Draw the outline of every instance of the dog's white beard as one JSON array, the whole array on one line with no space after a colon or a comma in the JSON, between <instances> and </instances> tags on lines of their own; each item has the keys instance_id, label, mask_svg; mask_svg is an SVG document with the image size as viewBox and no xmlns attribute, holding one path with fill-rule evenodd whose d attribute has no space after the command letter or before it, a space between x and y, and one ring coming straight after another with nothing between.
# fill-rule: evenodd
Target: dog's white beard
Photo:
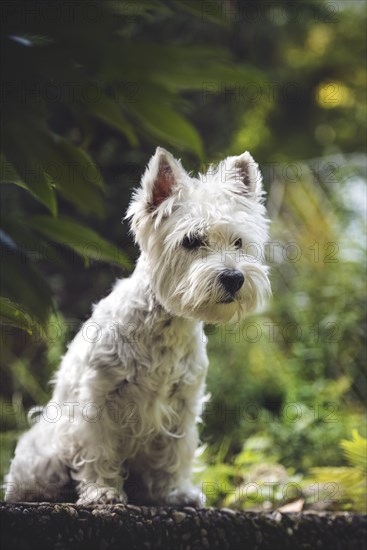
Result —
<instances>
[{"instance_id":1,"label":"dog's white beard","mask_svg":"<svg viewBox=\"0 0 367 550\"><path fill-rule=\"evenodd\" d=\"M237 293L233 301L224 303L228 295L219 281L219 276L226 266L215 257L206 259L206 261L195 261L188 266L178 257L173 257L166 256L153 271L154 289L161 304L172 314L188 318L198 319L213 324L240 320L246 315L260 310L266 299L271 293L266 267L256 262L242 262L235 266L244 276L244 283L242 287Z\"/></svg>"}]
</instances>

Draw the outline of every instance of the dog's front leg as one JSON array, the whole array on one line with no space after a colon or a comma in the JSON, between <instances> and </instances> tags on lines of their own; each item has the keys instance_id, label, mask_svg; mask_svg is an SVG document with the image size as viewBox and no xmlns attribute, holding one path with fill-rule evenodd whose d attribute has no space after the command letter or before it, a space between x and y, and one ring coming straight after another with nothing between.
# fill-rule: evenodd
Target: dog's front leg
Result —
<instances>
[{"instance_id":1,"label":"dog's front leg","mask_svg":"<svg viewBox=\"0 0 367 550\"><path fill-rule=\"evenodd\" d=\"M84 418L82 428L79 433L80 451L75 455L72 473L73 480L77 481L78 504L127 502L127 496L123 489L124 475L123 458L119 444L121 434L117 434L117 426L108 409L108 404L105 402L96 407L97 417L91 416L89 421Z\"/></svg>"},{"instance_id":2,"label":"dog's front leg","mask_svg":"<svg viewBox=\"0 0 367 550\"><path fill-rule=\"evenodd\" d=\"M171 432L162 432L155 437L145 449L143 453L139 453L134 460L134 469L139 475L144 489L135 500L161 505L189 505L199 507L204 506L204 500L200 490L192 484L192 473L194 457L199 441L196 419L197 415L193 409L189 407L180 411L180 421Z\"/></svg>"},{"instance_id":3,"label":"dog's front leg","mask_svg":"<svg viewBox=\"0 0 367 550\"><path fill-rule=\"evenodd\" d=\"M77 503L81 505L92 504L100 504L127 503L127 496L122 487L122 481L114 479L115 480L97 478L99 481L82 481L78 484L77 489L79 496ZM84 479L89 478L84 470L82 473ZM93 475L90 479L94 479Z\"/></svg>"},{"instance_id":4,"label":"dog's front leg","mask_svg":"<svg viewBox=\"0 0 367 550\"><path fill-rule=\"evenodd\" d=\"M124 397L119 397L127 376L132 374L132 367L128 368L124 362L123 351L124 340L110 328L105 328L97 315L96 321L100 321L102 337L90 347L84 359L86 365L78 384L78 416L68 430L68 437L72 440L74 451L70 466L72 478L77 482L78 504L84 504L94 502L101 503L126 502L127 498L123 488L125 473L124 466L128 451L123 447L124 435L128 425L121 420L121 404L124 405Z\"/></svg>"}]
</instances>

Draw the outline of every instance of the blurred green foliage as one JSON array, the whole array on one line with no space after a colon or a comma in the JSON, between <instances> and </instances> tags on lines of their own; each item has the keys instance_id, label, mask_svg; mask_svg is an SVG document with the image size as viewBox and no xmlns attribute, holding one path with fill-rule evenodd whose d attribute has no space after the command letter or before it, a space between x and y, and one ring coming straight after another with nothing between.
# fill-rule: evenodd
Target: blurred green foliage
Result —
<instances>
[{"instance_id":1,"label":"blurred green foliage","mask_svg":"<svg viewBox=\"0 0 367 550\"><path fill-rule=\"evenodd\" d=\"M247 439L241 452L237 454L231 463L217 462L209 466L203 466L203 472L197 474L197 482L201 482L208 505L227 506L244 509L270 509L285 506L284 511L299 511L304 508L329 509L341 509L365 512L367 503L366 497L367 439L362 437L354 430L352 436L352 440L342 440L334 452L340 454L340 446L344 450L348 466L336 467L312 468L308 477L295 472L294 468L286 468L278 462L279 456L274 451L270 440L265 437L253 436ZM290 503L291 507L286 508Z\"/></svg>"},{"instance_id":2,"label":"blurred green foliage","mask_svg":"<svg viewBox=\"0 0 367 550\"><path fill-rule=\"evenodd\" d=\"M140 36L140 27L152 21L156 24L190 7L184 2L173 2L171 6L156 1L136 4L129 2L75 2L72 6L58 0L47 3L31 0L4 5L4 46L7 61L3 77L3 124L6 130L1 147L1 181L24 188L49 211L50 218L15 218L4 209L2 251L6 258L5 275L2 292L12 303L2 318L3 323L24 326L18 304L22 303L29 313L44 322L50 305L50 288L46 281L19 249L17 241L29 247L46 239L46 251L54 241L69 247L88 259L88 243L93 243L100 253L100 259L128 267L126 255L103 240L91 230L58 216L60 196L71 203L79 213L103 217L105 209L103 195L104 185L101 173L85 149L97 131L96 124L99 119L126 139L125 147L137 147L141 139L150 139L193 152L199 159L203 157L202 141L195 127L181 113L185 106L181 91L201 89L204 78L217 84L224 79L231 85L259 78L255 69L247 70L232 63L229 48L217 48L213 40L210 45L185 45L155 42L151 37ZM57 133L57 127L68 116L70 125L78 137L74 142ZM77 244L73 246L73 236L77 234ZM32 284L27 286L27 280L33 277Z\"/></svg>"},{"instance_id":3,"label":"blurred green foliage","mask_svg":"<svg viewBox=\"0 0 367 550\"><path fill-rule=\"evenodd\" d=\"M1 474L6 471L17 434L27 426L25 409L47 401L50 391L48 383L70 339L88 314L91 304L104 296L115 278L130 270L136 252L121 220L131 193L156 145L165 145L192 170L248 148L262 167L273 231L267 252L274 296L266 311L233 327L207 327L210 361L208 389L212 396L204 414L202 438L206 445L204 470L197 477L205 486L209 504L269 508L301 500L303 505L362 510L365 505L360 488L363 481L366 385L364 340L366 335L364 218L365 174L365 76L360 60L365 58L365 14L362 3L317 1L287 2L156 0L134 2L119 0L69 3L15 0L2 6L3 49L6 62L2 86L3 136L0 161L2 200L1 246L3 258L1 312L2 331L1 392ZM333 486L337 491L335 499L328 497Z\"/></svg>"}]
</instances>

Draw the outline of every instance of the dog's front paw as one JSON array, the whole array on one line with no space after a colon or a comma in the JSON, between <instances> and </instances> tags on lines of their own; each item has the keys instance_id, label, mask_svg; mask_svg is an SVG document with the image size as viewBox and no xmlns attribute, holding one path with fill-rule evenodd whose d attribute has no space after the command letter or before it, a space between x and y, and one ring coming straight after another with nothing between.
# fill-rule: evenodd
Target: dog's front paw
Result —
<instances>
[{"instance_id":1,"label":"dog's front paw","mask_svg":"<svg viewBox=\"0 0 367 550\"><path fill-rule=\"evenodd\" d=\"M116 488L99 486L95 484L91 484L81 488L79 498L76 503L80 505L101 504L113 504L120 503L127 504L127 497L126 493L122 490L117 490Z\"/></svg>"},{"instance_id":2,"label":"dog's front paw","mask_svg":"<svg viewBox=\"0 0 367 550\"><path fill-rule=\"evenodd\" d=\"M172 506L190 506L198 508L204 507L206 501L205 496L198 487L192 487L188 489L176 489L170 492L167 496L165 500L165 504Z\"/></svg>"}]
</instances>

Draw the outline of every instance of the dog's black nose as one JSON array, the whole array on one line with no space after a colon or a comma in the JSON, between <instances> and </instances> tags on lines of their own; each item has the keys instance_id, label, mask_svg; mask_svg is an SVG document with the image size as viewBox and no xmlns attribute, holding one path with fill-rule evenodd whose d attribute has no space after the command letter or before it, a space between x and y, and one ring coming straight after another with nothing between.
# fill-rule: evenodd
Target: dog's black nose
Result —
<instances>
[{"instance_id":1,"label":"dog's black nose","mask_svg":"<svg viewBox=\"0 0 367 550\"><path fill-rule=\"evenodd\" d=\"M237 291L241 288L244 282L244 275L240 271L236 270L224 270L219 276L219 280L224 289L233 297Z\"/></svg>"}]
</instances>

